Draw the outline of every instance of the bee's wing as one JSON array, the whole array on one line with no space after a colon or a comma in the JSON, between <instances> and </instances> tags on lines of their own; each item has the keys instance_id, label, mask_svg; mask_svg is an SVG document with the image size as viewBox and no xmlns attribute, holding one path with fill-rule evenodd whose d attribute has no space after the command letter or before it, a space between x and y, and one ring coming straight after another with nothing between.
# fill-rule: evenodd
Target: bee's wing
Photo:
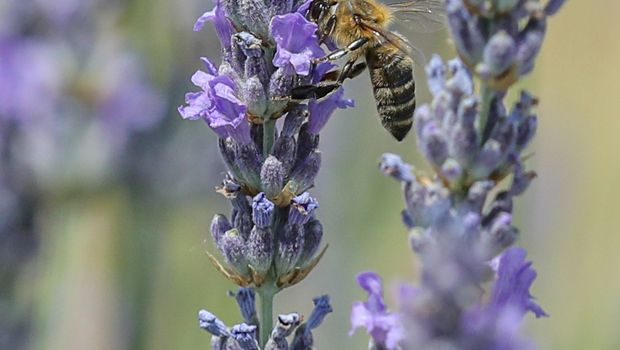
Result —
<instances>
[{"instance_id":1,"label":"bee's wing","mask_svg":"<svg viewBox=\"0 0 620 350\"><path fill-rule=\"evenodd\" d=\"M361 20L360 24L363 28L372 32L380 41L389 43L397 47L400 51L409 56L418 64L424 65L426 60L423 53L419 49L414 46L408 41L399 35L395 33L385 29L376 26L364 20Z\"/></svg>"},{"instance_id":2,"label":"bee's wing","mask_svg":"<svg viewBox=\"0 0 620 350\"><path fill-rule=\"evenodd\" d=\"M394 17L400 20L407 22L407 26L414 31L422 33L431 33L443 29L446 25L446 18L444 0L404 0L398 2L392 3L388 5L391 10Z\"/></svg>"}]
</instances>

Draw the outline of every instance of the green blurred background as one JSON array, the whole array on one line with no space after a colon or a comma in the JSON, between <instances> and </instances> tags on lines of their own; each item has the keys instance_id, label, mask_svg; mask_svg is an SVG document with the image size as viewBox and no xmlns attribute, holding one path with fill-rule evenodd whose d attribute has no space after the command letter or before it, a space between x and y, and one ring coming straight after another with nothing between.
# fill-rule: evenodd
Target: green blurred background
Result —
<instances>
[{"instance_id":1,"label":"green blurred background","mask_svg":"<svg viewBox=\"0 0 620 350\"><path fill-rule=\"evenodd\" d=\"M141 55L141 63L166 98L167 110L160 126L139 135L131 146L140 150L132 162L146 162L148 171L83 185L70 182L50 187L41 185L35 226L39 243L36 252L19 273L15 304L33 316L28 349L209 349L209 335L197 327L196 310L207 307L230 325L240 320L234 300L225 293L234 287L211 266L204 252L215 250L209 239L208 228L212 215L229 212L228 201L213 192L224 170L217 154L214 135L203 123L183 121L176 112L185 92L193 89L188 79L200 65L199 56L218 57L219 50L212 27L196 34L191 30L194 20L213 5L203 0L136 0L114 3L114 30L128 42L127 47ZM527 248L539 275L532 294L552 317L538 320L528 317L525 331L535 339L541 349L620 349L620 237L617 226L620 216L618 180L620 176L620 119L616 111L620 102L620 2L616 0L591 1L570 1L550 23L547 38L534 73L521 84L540 98L538 135L530 150L535 154L527 164L540 175L527 193L516 201L517 224L522 234L519 244ZM365 297L355 282L355 274L366 269L380 272L389 287L400 281L415 281L417 268L407 245L406 232L399 218L402 201L399 185L379 174L376 161L383 152L396 152L420 168L426 167L416 150L414 136L397 145L381 127L376 119L369 80L364 76L346 84L346 94L356 100L357 108L335 113L322 135L323 166L313 191L322 204L318 214L325 228L325 242L331 246L326 256L306 281L277 295L276 312L310 312L314 295L330 293L335 310L315 335L317 349L366 349L367 336L361 332L348 338L350 303ZM445 33L409 36L428 56L434 51L449 59L454 54ZM429 102L422 71L418 66L419 102Z\"/></svg>"}]
</instances>

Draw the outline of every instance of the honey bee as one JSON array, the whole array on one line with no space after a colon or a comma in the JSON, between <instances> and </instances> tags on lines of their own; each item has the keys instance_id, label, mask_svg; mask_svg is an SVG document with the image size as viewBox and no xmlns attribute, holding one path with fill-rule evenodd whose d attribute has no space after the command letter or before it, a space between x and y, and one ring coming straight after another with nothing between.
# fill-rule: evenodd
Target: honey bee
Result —
<instances>
[{"instance_id":1,"label":"honey bee","mask_svg":"<svg viewBox=\"0 0 620 350\"><path fill-rule=\"evenodd\" d=\"M403 140L413 125L413 114L416 106L415 83L413 72L415 49L403 36L387 29L394 18L410 21L413 30L417 31L428 32L440 29L445 21L442 0L408 0L394 4L386 5L373 0L312 0L306 18L318 24L318 35L321 43L330 40L339 48L317 61L335 61L348 55L348 59L334 82L296 88L293 92L294 97L322 98L340 87L345 79L355 77L368 67L377 109L382 125L399 141ZM363 57L365 62L357 63Z\"/></svg>"}]
</instances>

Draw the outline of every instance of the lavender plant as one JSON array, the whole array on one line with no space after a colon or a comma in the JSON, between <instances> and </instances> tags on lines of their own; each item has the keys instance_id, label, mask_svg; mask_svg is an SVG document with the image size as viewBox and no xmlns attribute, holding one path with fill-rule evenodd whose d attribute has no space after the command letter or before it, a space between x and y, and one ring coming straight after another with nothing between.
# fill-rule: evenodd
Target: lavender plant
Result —
<instances>
[{"instance_id":1,"label":"lavender plant","mask_svg":"<svg viewBox=\"0 0 620 350\"><path fill-rule=\"evenodd\" d=\"M433 175L421 174L395 154L385 154L380 161L380 171L402 183L407 208L401 213L409 234L411 246L422 262L420 286L401 286L399 294L400 310L390 313L384 304L381 277L371 272L360 274L357 282L369 293L368 301L354 304L351 315L353 331L363 326L371 336L370 349L526 349L532 344L519 336L519 326L525 314L531 312L537 317L547 316L528 291L536 276L523 248L512 247L519 233L512 220L513 198L525 192L536 173L525 169L523 152L536 133L537 117L533 110L538 100L524 90L512 108L506 108L504 100L508 89L531 70L544 38L547 17L557 12L564 1L551 0L544 4L537 0L510 1L494 0L447 0L446 7L450 29L460 57L445 64L438 56L433 56L426 69L433 102L416 110L415 121L418 147L433 169ZM475 92L474 77L479 79L479 92Z\"/></svg>"},{"instance_id":2,"label":"lavender plant","mask_svg":"<svg viewBox=\"0 0 620 350\"><path fill-rule=\"evenodd\" d=\"M243 288L236 294L245 322L229 328L205 309L199 312L200 326L212 334L212 349L310 349L313 343L312 332L332 309L326 296L315 298L315 310L303 325L298 314L279 315L274 329L272 308L275 294L303 280L319 261L326 247L320 250L323 228L315 213L319 202L308 193L320 168L319 133L334 110L354 105L351 100L344 99L342 88L323 100L301 104L289 100L293 87L317 82L334 66L329 63L312 64L312 59L324 56L316 34L317 26L304 18L307 8L300 1L288 0L259 1L253 0L224 0L215 2L215 7L201 16L193 29L199 31L206 22L213 22L222 47L220 67L203 57L205 71L196 71L191 80L202 91L187 93L185 105L178 109L183 119L204 120L218 136L219 150L227 170L225 178L217 191L230 200L233 209L230 218L216 214L211 223L211 232L215 245L223 257L223 262L209 254L214 265L230 280ZM254 291L261 301L260 314L254 310ZM295 333L290 346L286 338Z\"/></svg>"}]
</instances>

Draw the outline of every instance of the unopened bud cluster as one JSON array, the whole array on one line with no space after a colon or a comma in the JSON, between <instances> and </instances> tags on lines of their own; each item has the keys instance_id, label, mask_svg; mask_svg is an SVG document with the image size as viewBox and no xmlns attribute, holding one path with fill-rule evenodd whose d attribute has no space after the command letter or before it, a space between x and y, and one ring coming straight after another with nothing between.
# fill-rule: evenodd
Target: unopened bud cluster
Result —
<instances>
[{"instance_id":1,"label":"unopened bud cluster","mask_svg":"<svg viewBox=\"0 0 620 350\"><path fill-rule=\"evenodd\" d=\"M542 45L546 31L547 17L556 13L565 0L551 0L544 4L539 0L447 0L447 13L456 47L462 60L466 64L495 90L503 91L533 69L535 59Z\"/></svg>"},{"instance_id":2,"label":"unopened bud cluster","mask_svg":"<svg viewBox=\"0 0 620 350\"><path fill-rule=\"evenodd\" d=\"M269 339L264 347L260 348L258 336L260 324L257 320L255 302L255 295L253 290L249 288L242 288L234 295L238 303L244 322L229 327L212 313L203 309L198 312L199 326L206 331L212 334L211 345L211 350L303 350L312 349L314 342L312 331L320 325L327 314L332 312L329 297L325 295L314 298L314 309L304 323L303 317L296 313L282 314L278 315L276 324L271 331Z\"/></svg>"}]
</instances>

